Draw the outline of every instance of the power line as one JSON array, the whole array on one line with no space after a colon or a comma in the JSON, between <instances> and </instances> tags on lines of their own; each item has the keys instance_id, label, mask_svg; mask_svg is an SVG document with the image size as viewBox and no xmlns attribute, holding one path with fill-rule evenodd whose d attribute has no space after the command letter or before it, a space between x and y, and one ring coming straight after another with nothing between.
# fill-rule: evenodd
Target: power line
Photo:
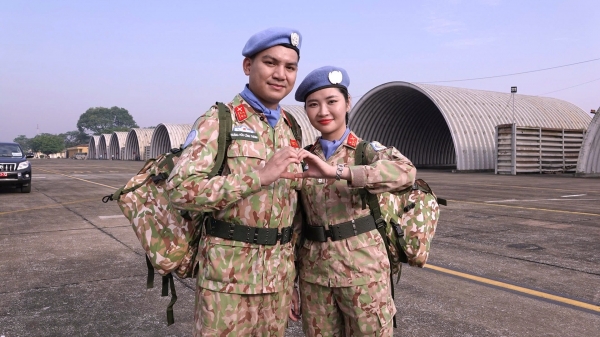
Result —
<instances>
[{"instance_id":1,"label":"power line","mask_svg":"<svg viewBox=\"0 0 600 337\"><path fill-rule=\"evenodd\" d=\"M589 60L583 61L562 65L552 67L533 70L520 72L501 75L488 76L484 77L472 78L467 79L449 80L438 81L418 82L412 82L415 83L423 84L440 83L456 82L467 81L478 80L495 78L512 76L543 71L566 67L580 64L592 62L600 60L600 58L596 58Z\"/></svg>"},{"instance_id":2,"label":"power line","mask_svg":"<svg viewBox=\"0 0 600 337\"><path fill-rule=\"evenodd\" d=\"M541 94L535 96L541 96L557 92L565 90L576 87L590 83L595 82L600 80L600 78L596 78L596 79L582 83L568 87L561 89L559 89L554 91L548 92Z\"/></svg>"}]
</instances>

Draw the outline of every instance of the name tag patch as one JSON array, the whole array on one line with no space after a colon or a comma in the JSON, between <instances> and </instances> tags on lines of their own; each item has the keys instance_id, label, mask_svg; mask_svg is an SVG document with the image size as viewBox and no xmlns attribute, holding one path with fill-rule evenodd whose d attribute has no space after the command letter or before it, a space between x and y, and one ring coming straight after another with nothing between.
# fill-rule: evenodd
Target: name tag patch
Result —
<instances>
[{"instance_id":1,"label":"name tag patch","mask_svg":"<svg viewBox=\"0 0 600 337\"><path fill-rule=\"evenodd\" d=\"M258 142L259 140L257 133L246 125L235 125L232 129L231 134L230 132L231 139L235 140L235 139L252 141L254 142Z\"/></svg>"}]
</instances>

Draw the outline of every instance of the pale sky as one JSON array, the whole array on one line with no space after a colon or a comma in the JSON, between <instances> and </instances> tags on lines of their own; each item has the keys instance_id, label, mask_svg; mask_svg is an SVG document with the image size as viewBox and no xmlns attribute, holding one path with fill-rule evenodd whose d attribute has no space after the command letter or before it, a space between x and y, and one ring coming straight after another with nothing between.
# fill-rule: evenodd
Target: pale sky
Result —
<instances>
[{"instance_id":1,"label":"pale sky","mask_svg":"<svg viewBox=\"0 0 600 337\"><path fill-rule=\"evenodd\" d=\"M138 125L145 127L165 123L191 123L216 101L229 101L248 81L242 70L242 48L251 34L272 26L287 26L300 30L303 40L296 88L309 71L325 65L345 67L351 77L350 92L356 101L372 88L390 81L426 82L465 79L508 74L553 67L600 58L600 4L597 0L577 1L519 0L389 1L226 1L34 1L0 0L0 141L12 141L19 133L33 138L37 131L55 134L75 130L78 117L90 107L121 107L129 110ZM519 94L549 96L570 102L587 112L600 106L600 59L572 66L520 75L473 81L436 83L442 85L505 92L517 85ZM299 104L293 100L295 88L282 104Z\"/></svg>"}]
</instances>

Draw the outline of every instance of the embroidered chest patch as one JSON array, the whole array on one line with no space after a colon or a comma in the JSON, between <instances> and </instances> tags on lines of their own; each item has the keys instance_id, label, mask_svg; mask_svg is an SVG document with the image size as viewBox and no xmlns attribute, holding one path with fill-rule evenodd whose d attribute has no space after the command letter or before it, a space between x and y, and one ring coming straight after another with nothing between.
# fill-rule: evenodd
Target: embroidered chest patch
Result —
<instances>
[{"instance_id":1,"label":"embroidered chest patch","mask_svg":"<svg viewBox=\"0 0 600 337\"><path fill-rule=\"evenodd\" d=\"M258 134L256 132L246 125L234 125L230 134L232 140L236 140L237 139L242 140L246 140L256 142L260 141L259 140Z\"/></svg>"}]
</instances>

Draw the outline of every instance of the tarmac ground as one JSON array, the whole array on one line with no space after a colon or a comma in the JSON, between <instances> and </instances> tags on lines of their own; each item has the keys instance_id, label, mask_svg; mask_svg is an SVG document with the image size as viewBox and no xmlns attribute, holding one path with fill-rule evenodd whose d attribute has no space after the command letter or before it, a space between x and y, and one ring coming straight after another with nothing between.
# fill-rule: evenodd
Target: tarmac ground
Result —
<instances>
[{"instance_id":1,"label":"tarmac ground","mask_svg":"<svg viewBox=\"0 0 600 337\"><path fill-rule=\"evenodd\" d=\"M576 178L571 175L533 175L501 176L490 173L454 173L447 171L420 170L417 176L428 182L438 196L449 200L448 206L443 208L427 266L421 269L405 266L400 280L395 286L398 325L394 336L600 336L600 179ZM167 327L165 311L171 297L160 297L160 278L156 273L155 288L146 290L146 266L142 249L128 222L115 202L102 203L101 198L120 187L141 168L143 162L57 159L33 159L33 191L28 194L9 188L0 188L0 322L0 336L190 336L192 329L195 280L176 280L178 299L174 307L175 324ZM287 336L303 336L300 324L294 323L288 327Z\"/></svg>"}]
</instances>

